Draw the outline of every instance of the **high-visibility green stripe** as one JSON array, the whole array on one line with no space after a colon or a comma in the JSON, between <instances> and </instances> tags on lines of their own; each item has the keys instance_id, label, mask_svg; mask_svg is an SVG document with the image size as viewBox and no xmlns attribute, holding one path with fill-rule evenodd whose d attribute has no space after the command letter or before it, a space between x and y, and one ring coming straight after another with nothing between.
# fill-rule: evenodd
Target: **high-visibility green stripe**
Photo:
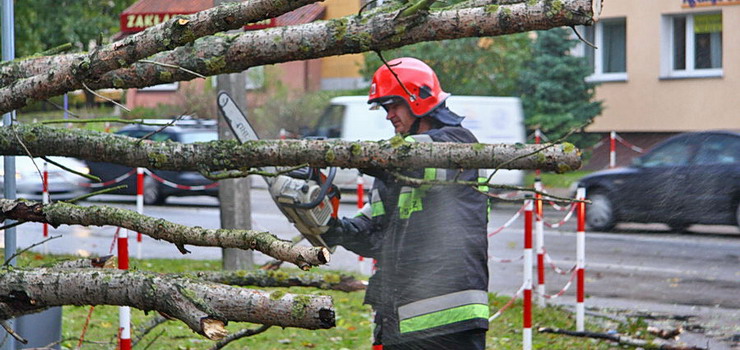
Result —
<instances>
[{"instance_id":1,"label":"high-visibility green stripe","mask_svg":"<svg viewBox=\"0 0 740 350\"><path fill-rule=\"evenodd\" d=\"M403 320L400 323L400 332L405 333L423 330L477 318L482 318L487 319L489 315L489 310L488 305L482 304L470 304L423 315Z\"/></svg>"},{"instance_id":2,"label":"high-visibility green stripe","mask_svg":"<svg viewBox=\"0 0 740 350\"><path fill-rule=\"evenodd\" d=\"M382 201L378 201L371 204L372 212L372 217L380 216L385 214L385 211L384 206Z\"/></svg>"}]
</instances>

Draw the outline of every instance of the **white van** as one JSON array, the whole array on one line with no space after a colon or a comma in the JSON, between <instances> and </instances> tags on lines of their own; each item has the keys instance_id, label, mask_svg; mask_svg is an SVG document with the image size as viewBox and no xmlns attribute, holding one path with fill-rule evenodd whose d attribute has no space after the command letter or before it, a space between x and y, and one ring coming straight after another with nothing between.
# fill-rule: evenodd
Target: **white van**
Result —
<instances>
[{"instance_id":1,"label":"white van","mask_svg":"<svg viewBox=\"0 0 740 350\"><path fill-rule=\"evenodd\" d=\"M447 98L447 106L454 112L465 117L462 125L471 130L481 143L524 143L526 136L520 98L512 97L465 96L453 96ZM394 129L391 123L385 119L385 110L370 110L366 96L341 96L333 99L309 136L333 138L349 141L373 141L391 138L394 134ZM494 184L521 185L523 181L523 172L519 170L499 170L492 180ZM333 182L342 189L356 189L358 171L354 169L340 169ZM370 188L373 178L365 176L364 188Z\"/></svg>"}]
</instances>

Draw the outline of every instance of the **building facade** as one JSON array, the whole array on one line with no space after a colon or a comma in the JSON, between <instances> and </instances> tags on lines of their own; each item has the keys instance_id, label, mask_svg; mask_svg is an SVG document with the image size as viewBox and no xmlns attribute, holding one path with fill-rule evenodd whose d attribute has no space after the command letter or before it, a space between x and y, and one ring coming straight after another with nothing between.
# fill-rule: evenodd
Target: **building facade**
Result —
<instances>
[{"instance_id":1,"label":"building facade","mask_svg":"<svg viewBox=\"0 0 740 350\"><path fill-rule=\"evenodd\" d=\"M588 132L604 133L605 137L613 130L631 144L647 148L675 133L717 129L740 130L740 13L740 0L604 0L601 18L594 27L581 28L586 39L596 45L597 50L581 44L580 52L587 57L594 72L588 79L600 84L596 90L596 99L604 101L604 112L587 128ZM619 165L628 164L631 158L640 154L620 145L617 152ZM603 155L609 148L603 146L594 151L594 162L588 167L595 168L603 167Z\"/></svg>"}]
</instances>

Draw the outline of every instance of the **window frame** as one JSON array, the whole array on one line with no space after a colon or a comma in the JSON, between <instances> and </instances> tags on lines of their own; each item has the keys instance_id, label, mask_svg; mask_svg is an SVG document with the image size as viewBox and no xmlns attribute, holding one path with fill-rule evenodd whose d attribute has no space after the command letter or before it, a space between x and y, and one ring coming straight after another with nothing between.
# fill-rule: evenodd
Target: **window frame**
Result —
<instances>
[{"instance_id":1,"label":"window frame","mask_svg":"<svg viewBox=\"0 0 740 350\"><path fill-rule=\"evenodd\" d=\"M718 68L695 68L695 44L694 17L697 15L722 14L722 11L712 11L708 12L697 12L673 14L665 14L661 16L662 33L661 38L661 79L703 78L723 77L724 57L724 50L722 50L722 67ZM682 17L686 19L685 24L684 38L685 42L685 69L681 70L674 69L674 52L675 48L674 31L674 19ZM722 32L724 32L724 16L722 16L723 20Z\"/></svg>"},{"instance_id":2,"label":"window frame","mask_svg":"<svg viewBox=\"0 0 740 350\"><path fill-rule=\"evenodd\" d=\"M587 50L593 50L594 66L593 73L585 78L587 82L619 82L628 80L627 65L628 56L627 55L627 17L613 17L611 18L605 18L600 20L592 26L594 33L594 40L593 44L598 48L604 47L604 23L620 22L624 24L625 34L624 52L625 58L625 72L604 72L603 64L604 58L604 50L589 47L583 43L579 43L580 56L585 58ZM585 34L586 27L581 25L580 30Z\"/></svg>"}]
</instances>

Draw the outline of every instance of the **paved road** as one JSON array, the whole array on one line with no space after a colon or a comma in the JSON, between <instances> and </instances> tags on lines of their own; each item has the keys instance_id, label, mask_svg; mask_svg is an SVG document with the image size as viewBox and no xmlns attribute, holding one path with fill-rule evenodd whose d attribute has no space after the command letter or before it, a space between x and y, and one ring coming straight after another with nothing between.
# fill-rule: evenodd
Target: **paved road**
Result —
<instances>
[{"instance_id":1,"label":"paved road","mask_svg":"<svg viewBox=\"0 0 740 350\"><path fill-rule=\"evenodd\" d=\"M740 334L740 300L737 296L740 289L740 230L733 227L711 226L695 226L689 234L672 234L662 225L633 225L622 225L617 233L587 233L587 306L596 306L702 316L701 322L710 327L711 331L726 334ZM521 219L491 238L489 252L492 257L516 260L511 263L500 263L492 259L489 266L491 276L490 291L506 295L513 295L521 284L522 223ZM145 207L146 214L186 225L218 228L219 214L216 200L209 197L170 198L167 206ZM52 230L52 235L60 234L64 237L46 243L49 252L103 255L111 251L115 227L89 228L74 226ZM278 211L263 188L252 191L253 221L255 229L265 229L287 240L298 233ZM575 218L558 229L545 229L545 246L555 265L564 270L571 269L575 260ZM144 237L141 250L143 257L180 257L196 259L220 259L220 248L188 247L193 253L183 257L172 244ZM327 268L370 273L371 265L369 261L359 262L356 255L339 248ZM489 229L493 231L514 215L519 207L514 204L497 204L493 211ZM18 228L19 247L27 246L40 240L42 230L40 224L25 224ZM568 282L570 275L561 275L549 268L547 274L547 293L555 294ZM136 210L131 197L111 196L104 199L111 205ZM339 213L350 217L356 211L355 196L347 195ZM548 222L558 222L565 214L548 208L545 215ZM574 298L574 286L555 302L572 305ZM137 256L137 243L131 238L131 256ZM254 257L259 264L270 258L259 253ZM716 345L711 349L720 349L724 347ZM38 247L38 252L46 248Z\"/></svg>"}]
</instances>

